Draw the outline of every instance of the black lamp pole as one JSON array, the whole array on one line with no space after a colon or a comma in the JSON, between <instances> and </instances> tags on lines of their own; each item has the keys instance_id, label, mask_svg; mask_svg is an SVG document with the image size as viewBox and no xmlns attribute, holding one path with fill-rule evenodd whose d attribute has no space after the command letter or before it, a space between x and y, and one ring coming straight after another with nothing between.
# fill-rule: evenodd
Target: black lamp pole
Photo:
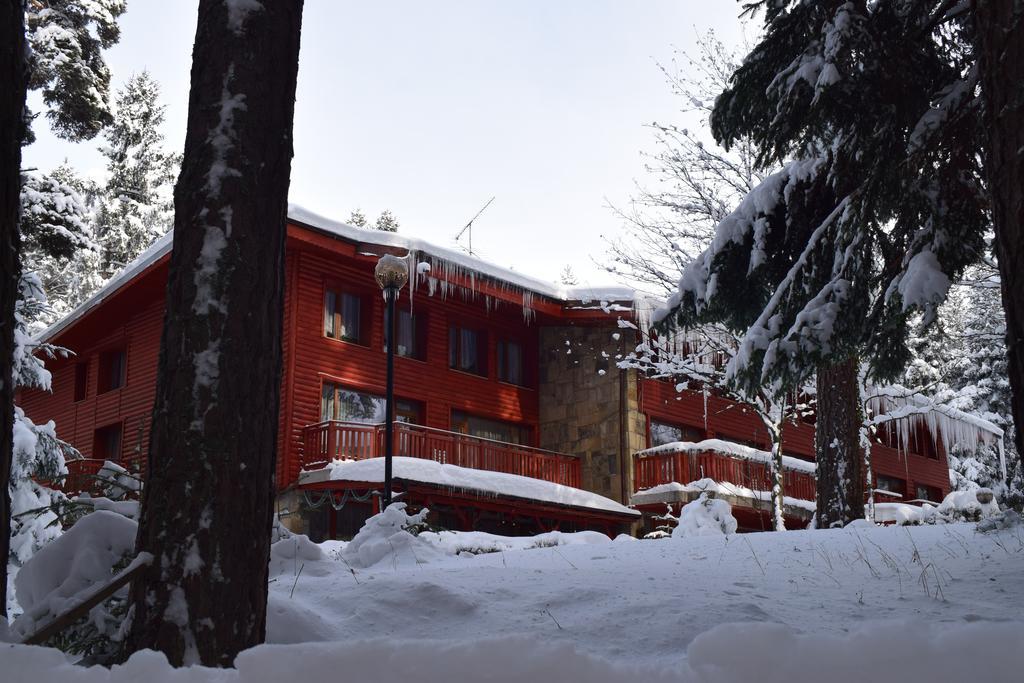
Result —
<instances>
[{"instance_id":1,"label":"black lamp pole","mask_svg":"<svg viewBox=\"0 0 1024 683\"><path fill-rule=\"evenodd\" d=\"M393 255L386 254L379 259L374 272L375 278L382 290L386 304L385 321L386 376L385 417L385 461L383 510L392 503L392 470L394 413L393 379L395 324L395 306L401 289L408 280L409 275L406 261Z\"/></svg>"},{"instance_id":2,"label":"black lamp pole","mask_svg":"<svg viewBox=\"0 0 1024 683\"><path fill-rule=\"evenodd\" d=\"M395 322L395 303L399 293L398 288L389 287L384 290L386 305L385 326L386 364L385 447L384 498L384 510L392 503L392 471L394 404L393 389L394 344Z\"/></svg>"}]
</instances>

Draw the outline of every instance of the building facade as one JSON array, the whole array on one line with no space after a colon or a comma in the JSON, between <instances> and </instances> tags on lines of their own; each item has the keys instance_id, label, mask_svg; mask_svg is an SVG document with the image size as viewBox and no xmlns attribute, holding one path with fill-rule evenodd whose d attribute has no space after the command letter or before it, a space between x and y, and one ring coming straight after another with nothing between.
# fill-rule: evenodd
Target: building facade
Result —
<instances>
[{"instance_id":1,"label":"building facade","mask_svg":"<svg viewBox=\"0 0 1024 683\"><path fill-rule=\"evenodd\" d=\"M350 536L377 507L383 472L384 302L372 276L378 256L389 252L409 259L411 282L401 295L395 324L396 486L410 505L430 507L439 526L517 534L553 529L596 529L612 534L636 529L642 510L652 514L693 498L687 484L708 478L735 486L734 505L744 529L767 527L766 466L760 454L769 444L759 418L735 403L696 392L677 392L672 384L618 368L615 361L636 347L636 331L620 327L620 320L636 321L633 292L622 288L566 288L530 279L469 256L396 234L355 228L291 207L288 224L281 402L277 472L280 517L289 526L318 538ZM53 393L25 390L18 400L33 421L55 420L59 434L86 457L70 468L87 471L108 459L138 471L145 470L171 241L166 235L84 306L43 334L47 341L72 350L74 356L49 361ZM923 434L906 445L880 442L872 451L876 488L893 499L940 500L949 488L944 445ZM786 427L787 486L794 503L786 510L793 524L806 523L813 494L813 423L806 422Z\"/></svg>"}]
</instances>

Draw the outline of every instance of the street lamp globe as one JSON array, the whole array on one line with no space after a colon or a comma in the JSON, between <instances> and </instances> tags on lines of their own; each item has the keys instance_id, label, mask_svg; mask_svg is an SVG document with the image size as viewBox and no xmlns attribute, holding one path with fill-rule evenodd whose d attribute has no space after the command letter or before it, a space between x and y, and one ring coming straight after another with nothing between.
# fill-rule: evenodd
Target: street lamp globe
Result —
<instances>
[{"instance_id":1,"label":"street lamp globe","mask_svg":"<svg viewBox=\"0 0 1024 683\"><path fill-rule=\"evenodd\" d=\"M390 254L385 254L379 259L374 272L375 280L386 295L394 295L408 282L409 272L406 260Z\"/></svg>"}]
</instances>

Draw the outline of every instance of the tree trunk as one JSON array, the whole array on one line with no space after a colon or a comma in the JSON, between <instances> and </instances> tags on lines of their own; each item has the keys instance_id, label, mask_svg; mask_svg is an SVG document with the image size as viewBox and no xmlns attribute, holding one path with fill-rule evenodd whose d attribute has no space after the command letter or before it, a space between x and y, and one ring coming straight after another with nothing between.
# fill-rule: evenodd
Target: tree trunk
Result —
<instances>
[{"instance_id":1,"label":"tree trunk","mask_svg":"<svg viewBox=\"0 0 1024 683\"><path fill-rule=\"evenodd\" d=\"M1006 318L1006 338L1008 353L1008 372L1011 391L1017 453L1024 454L1024 84L1024 0L975 0L976 39L985 107L987 138L986 170L992 205L1003 302Z\"/></svg>"},{"instance_id":2,"label":"tree trunk","mask_svg":"<svg viewBox=\"0 0 1024 683\"><path fill-rule=\"evenodd\" d=\"M20 245L19 230L21 149L26 98L27 74L23 0L0 0L0 89L0 279L0 407L0 598L3 602L0 616L6 621L7 572L10 538L10 505L9 486L13 441L14 389L12 378L12 366L14 351L15 306L20 272Z\"/></svg>"},{"instance_id":3,"label":"tree trunk","mask_svg":"<svg viewBox=\"0 0 1024 683\"><path fill-rule=\"evenodd\" d=\"M780 429L777 434L772 434L771 454L772 458L771 467L771 501L773 530L778 531L785 531L784 506L783 461L783 447Z\"/></svg>"},{"instance_id":4,"label":"tree trunk","mask_svg":"<svg viewBox=\"0 0 1024 683\"><path fill-rule=\"evenodd\" d=\"M864 478L863 459L859 449L860 405L856 359L850 359L836 364L819 366L817 372L817 404L815 438L817 473L817 509L816 516L818 529L840 526L864 517Z\"/></svg>"},{"instance_id":5,"label":"tree trunk","mask_svg":"<svg viewBox=\"0 0 1024 683\"><path fill-rule=\"evenodd\" d=\"M193 56L187 132L181 172L175 190L175 223L161 351L137 551L152 553L158 560L131 585L130 602L133 614L125 654L147 647L163 651L173 665L230 666L238 652L264 641L280 385L285 233L302 0L255 3L227 3L222 0L201 0Z\"/></svg>"}]
</instances>

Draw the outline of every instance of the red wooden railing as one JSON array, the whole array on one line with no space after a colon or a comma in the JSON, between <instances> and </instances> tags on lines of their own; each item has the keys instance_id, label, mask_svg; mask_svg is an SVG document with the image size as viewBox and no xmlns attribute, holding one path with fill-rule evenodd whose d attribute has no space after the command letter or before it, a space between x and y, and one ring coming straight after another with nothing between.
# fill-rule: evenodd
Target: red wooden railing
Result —
<instances>
[{"instance_id":1,"label":"red wooden railing","mask_svg":"<svg viewBox=\"0 0 1024 683\"><path fill-rule=\"evenodd\" d=\"M635 489L639 491L663 484L675 482L686 484L706 477L723 484L728 483L758 491L769 491L771 487L771 477L768 464L739 458L715 451L685 452L662 452L650 453L643 451L634 454L635 476ZM784 496L806 500L815 500L816 490L815 475L784 468L783 475Z\"/></svg>"},{"instance_id":2,"label":"red wooden railing","mask_svg":"<svg viewBox=\"0 0 1024 683\"><path fill-rule=\"evenodd\" d=\"M395 423L393 455L433 460L440 463L475 469L519 475L579 488L581 476L580 462L577 457L522 445L503 442L408 423ZM359 460L384 456L384 424L364 424L335 421L326 421L304 427L301 460L303 470L320 469L333 460Z\"/></svg>"},{"instance_id":3,"label":"red wooden railing","mask_svg":"<svg viewBox=\"0 0 1024 683\"><path fill-rule=\"evenodd\" d=\"M106 460L100 459L74 459L65 462L68 473L61 481L57 482L57 488L66 494L70 495L88 492L95 495L99 495L99 483L96 476Z\"/></svg>"}]
</instances>

